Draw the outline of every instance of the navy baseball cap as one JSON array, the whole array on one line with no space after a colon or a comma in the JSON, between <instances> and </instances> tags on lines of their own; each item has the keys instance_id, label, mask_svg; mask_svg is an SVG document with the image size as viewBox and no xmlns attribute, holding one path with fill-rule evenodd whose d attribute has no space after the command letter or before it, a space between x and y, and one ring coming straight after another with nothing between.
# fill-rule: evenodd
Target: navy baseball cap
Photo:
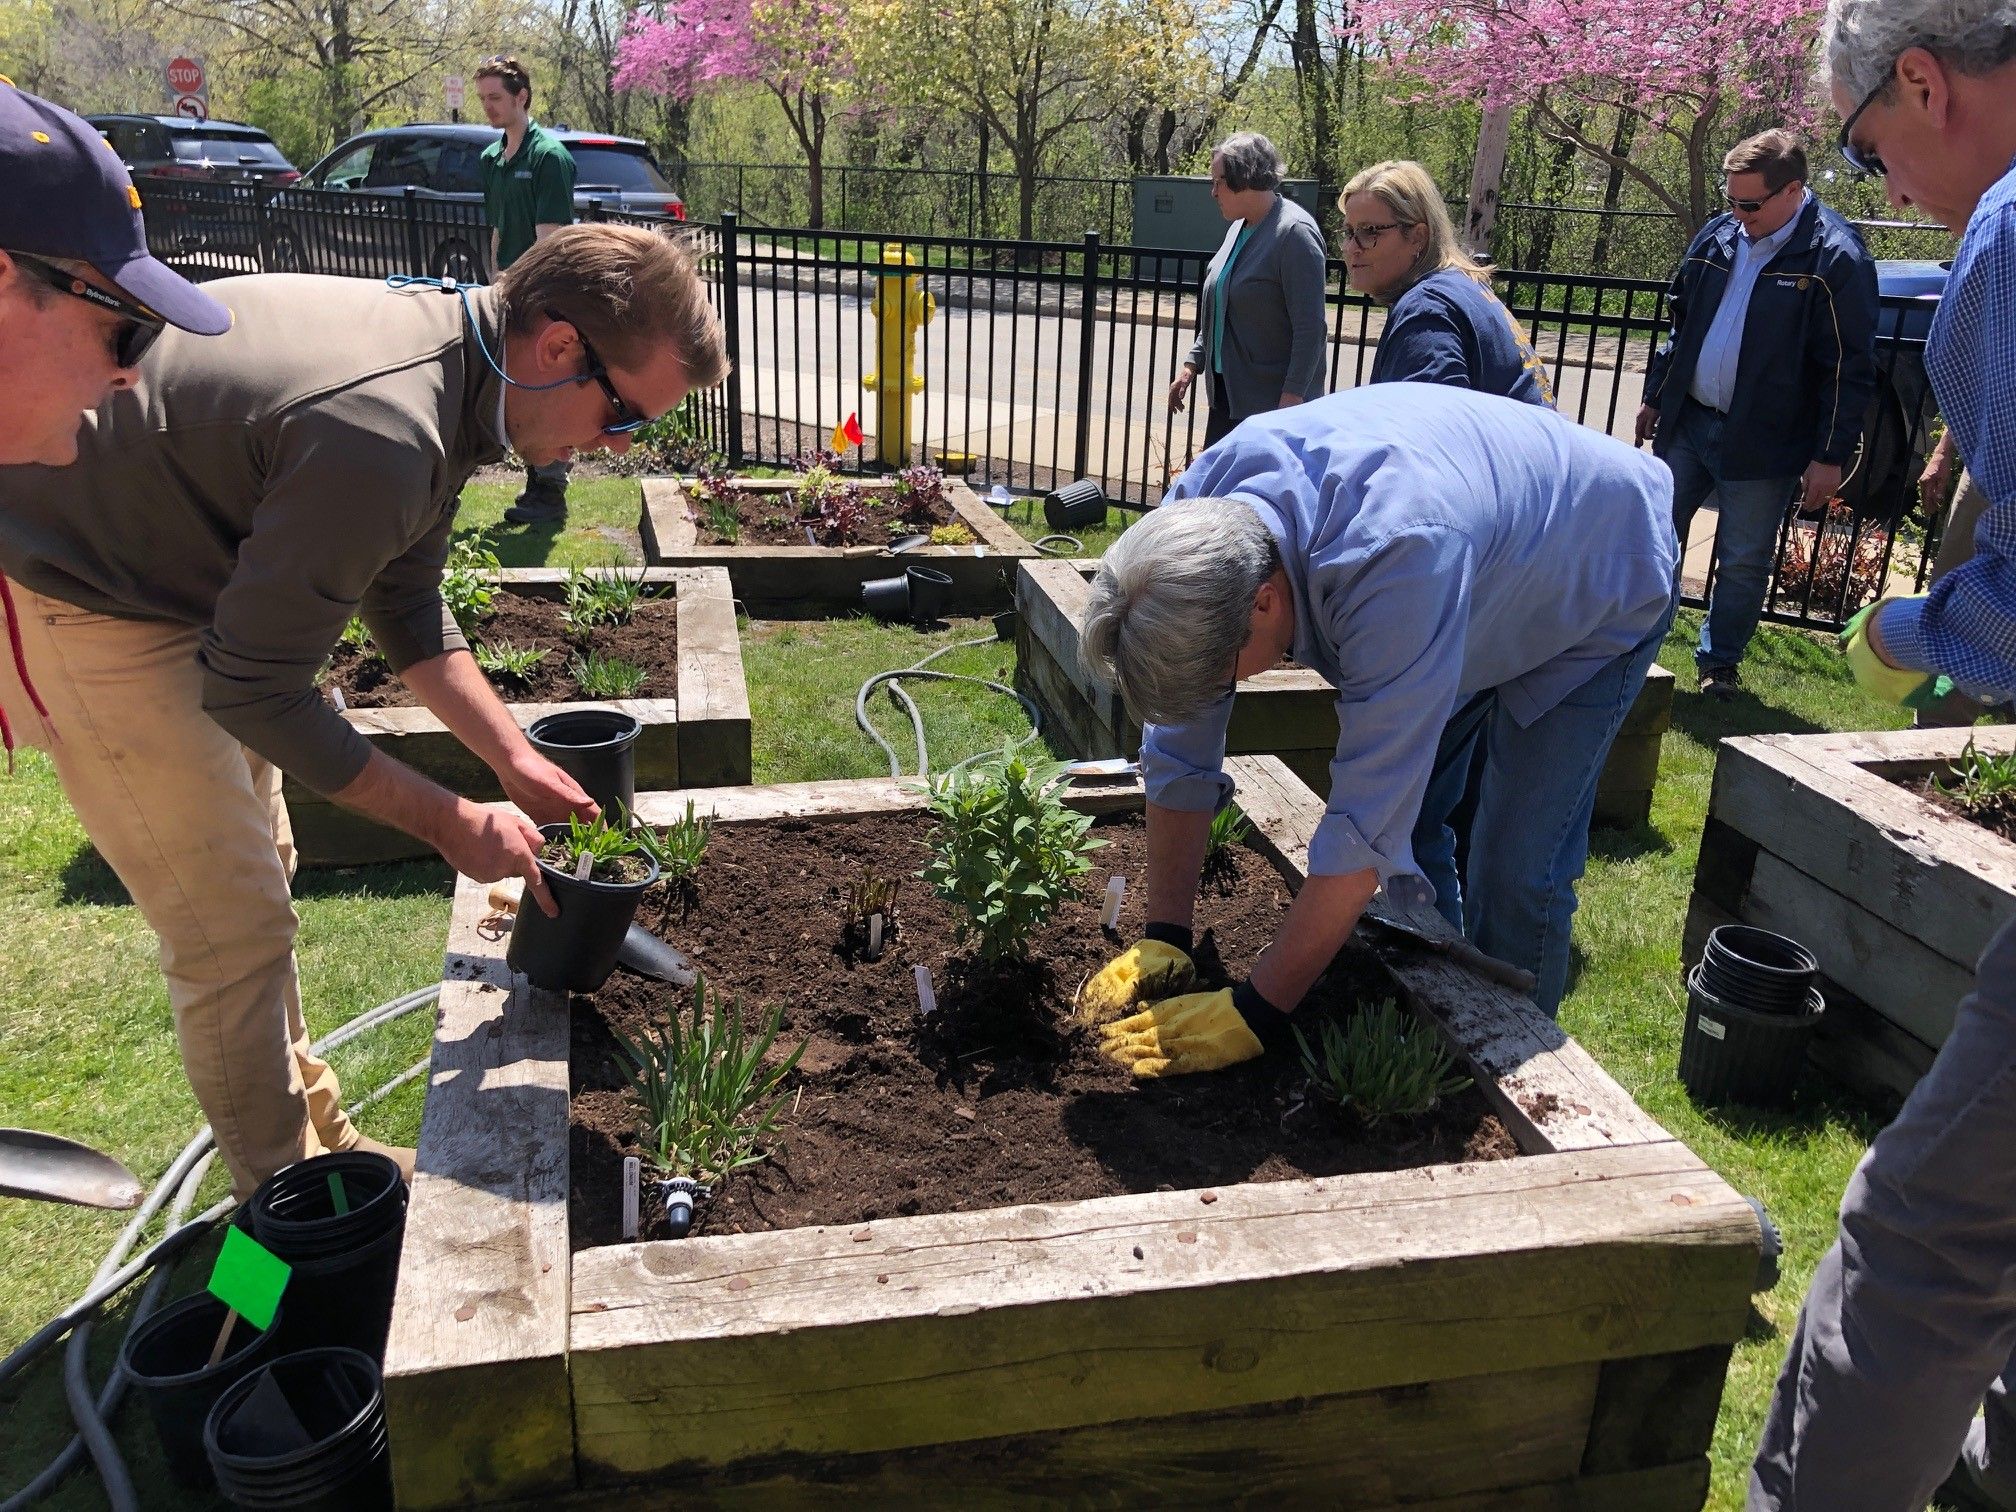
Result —
<instances>
[{"instance_id":1,"label":"navy baseball cap","mask_svg":"<svg viewBox=\"0 0 2016 1512\"><path fill-rule=\"evenodd\" d=\"M150 255L140 208L141 199L118 156L98 130L74 114L0 80L0 180L8 189L0 198L0 248L41 257L86 261L129 298L174 326L196 334L217 335L230 329L231 311Z\"/></svg>"}]
</instances>

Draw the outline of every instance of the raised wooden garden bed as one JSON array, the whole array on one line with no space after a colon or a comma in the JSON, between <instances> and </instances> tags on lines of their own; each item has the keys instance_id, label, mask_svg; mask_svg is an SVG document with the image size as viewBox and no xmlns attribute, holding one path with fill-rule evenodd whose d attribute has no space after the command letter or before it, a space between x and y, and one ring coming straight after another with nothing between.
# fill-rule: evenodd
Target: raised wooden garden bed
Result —
<instances>
[{"instance_id":1,"label":"raised wooden garden bed","mask_svg":"<svg viewBox=\"0 0 2016 1512\"><path fill-rule=\"evenodd\" d=\"M1828 1007L1811 1056L1824 1070L1881 1103L1895 1103L1915 1085L1950 1030L1956 1005L1973 986L1975 963L1990 937L2016 914L2016 844L1942 807L1904 785L1946 771L1971 735L1982 751L2016 750L2016 727L1741 737L1721 742L1685 932L1683 958L1691 968L1714 926L1740 920L1799 939L1817 957Z\"/></svg>"},{"instance_id":2,"label":"raised wooden garden bed","mask_svg":"<svg viewBox=\"0 0 2016 1512\"><path fill-rule=\"evenodd\" d=\"M1089 757L1136 755L1141 727L1129 719L1117 695L1094 684L1078 666L1081 630L1096 562L1039 559L1024 564L1017 577L1017 686L1038 703L1052 732L1076 754ZM1327 794L1338 732L1335 689L1316 672L1297 666L1270 670L1240 682L1227 737L1227 754L1272 754L1320 793ZM1655 664L1616 738L1599 782L1593 824L1626 827L1648 820L1664 732L1671 724L1674 675Z\"/></svg>"},{"instance_id":3,"label":"raised wooden garden bed","mask_svg":"<svg viewBox=\"0 0 2016 1512\"><path fill-rule=\"evenodd\" d=\"M571 1228L569 1003L512 980L480 886L458 888L386 1375L395 1472L402 1507L606 1505L618 1487L649 1483L685 1503L774 1505L863 1493L889 1504L988 1505L1040 1499L1164 1505L1267 1498L1355 1507L1696 1509L1706 1496L1709 1444L1730 1349L1744 1329L1759 1240L1752 1211L1531 1005L1430 953L1361 932L1359 955L1457 1051L1520 1153L1519 1158L995 1207L574 1250ZM919 809L911 786L875 780L640 796L643 817L668 823L692 796L725 827L786 821L818 828ZM1230 762L1261 859L1295 887L1321 804L1276 760ZM1106 814L1140 809L1139 788L1115 787L1076 800ZM1168 1083L1160 1106L1181 1130L1180 1084ZM988 1099L1013 1087L975 1089L983 1129Z\"/></svg>"},{"instance_id":4,"label":"raised wooden garden bed","mask_svg":"<svg viewBox=\"0 0 2016 1512\"><path fill-rule=\"evenodd\" d=\"M736 596L752 614L776 617L821 617L860 607L862 583L899 574L906 565L926 565L952 577L949 613L968 615L1000 611L1012 603L1015 564L1035 555L1033 546L982 502L962 481L946 479L945 500L954 518L972 534L973 544L918 547L895 556L882 544L839 546L769 543L748 539L733 545L704 543L683 482L675 477L643 479L643 512L639 527L648 561L674 567L721 567L729 572ZM797 485L793 479L736 479L737 488L749 494L776 494L784 514ZM893 485L885 480L861 479L865 494L885 498Z\"/></svg>"},{"instance_id":5,"label":"raised wooden garden bed","mask_svg":"<svg viewBox=\"0 0 2016 1512\"><path fill-rule=\"evenodd\" d=\"M668 685L648 684L639 698L510 704L521 727L559 708L590 704L629 711L644 724L635 749L637 788L706 787L747 783L751 774L750 714L731 591L726 573L703 568L687 570L651 569L646 576L655 591L671 593L676 604L677 670ZM504 796L493 774L429 710L417 707L346 708L343 717L381 749L468 798L492 802ZM430 855L424 843L339 806L289 778L284 786L297 852L303 864L353 865ZM499 594L561 600L567 575L558 569L510 568L502 571Z\"/></svg>"}]
</instances>

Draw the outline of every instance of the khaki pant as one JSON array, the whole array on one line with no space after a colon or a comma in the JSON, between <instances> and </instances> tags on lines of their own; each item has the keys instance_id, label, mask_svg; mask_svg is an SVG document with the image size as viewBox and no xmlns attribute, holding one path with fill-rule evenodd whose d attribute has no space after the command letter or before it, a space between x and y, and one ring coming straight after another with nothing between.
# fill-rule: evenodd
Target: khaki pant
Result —
<instances>
[{"instance_id":1,"label":"khaki pant","mask_svg":"<svg viewBox=\"0 0 2016 1512\"><path fill-rule=\"evenodd\" d=\"M292 1162L356 1143L333 1071L310 1052L292 948L298 924L289 893L295 858L279 771L234 740L202 710L196 631L186 626L126 620L89 612L13 585L25 664L48 710L55 737L46 738L8 656L0 655L0 696L22 741L45 745L79 820L156 931L184 1068L242 1200L265 1177Z\"/></svg>"}]
</instances>

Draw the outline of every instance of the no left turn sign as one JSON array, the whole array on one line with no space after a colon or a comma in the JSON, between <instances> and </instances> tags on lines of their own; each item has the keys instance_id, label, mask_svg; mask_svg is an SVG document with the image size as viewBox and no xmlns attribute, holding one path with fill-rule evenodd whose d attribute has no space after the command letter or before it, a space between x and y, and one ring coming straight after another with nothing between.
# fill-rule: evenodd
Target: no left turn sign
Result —
<instances>
[{"instance_id":1,"label":"no left turn sign","mask_svg":"<svg viewBox=\"0 0 2016 1512\"><path fill-rule=\"evenodd\" d=\"M200 122L208 119L207 101L200 95L183 95L176 98L173 105L173 114Z\"/></svg>"}]
</instances>

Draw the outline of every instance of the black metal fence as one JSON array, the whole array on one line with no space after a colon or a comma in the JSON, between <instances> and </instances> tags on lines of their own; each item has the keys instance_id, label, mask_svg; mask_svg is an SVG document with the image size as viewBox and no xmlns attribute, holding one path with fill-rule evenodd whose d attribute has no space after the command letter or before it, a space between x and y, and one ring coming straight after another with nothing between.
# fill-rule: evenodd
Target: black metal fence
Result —
<instances>
[{"instance_id":1,"label":"black metal fence","mask_svg":"<svg viewBox=\"0 0 2016 1512\"><path fill-rule=\"evenodd\" d=\"M723 388L697 398L690 413L704 440L737 465L784 464L823 445L836 423L857 412L885 462L941 457L984 487L997 481L1023 493L1090 476L1123 508L1150 508L1202 445L1203 419L1194 403L1172 414L1168 388L1192 345L1202 255L1111 244L1095 232L1076 242L1029 242L983 237L897 237L749 228L729 213L716 226L689 222L722 319L733 367ZM381 277L406 272L481 278L489 241L473 206L407 194L366 207L358 195L169 182L141 185L155 251L200 277L264 269ZM1885 299L1877 349L1883 382L1871 408L1864 454L1843 490L1845 504L1820 520L1786 513L1766 616L1810 627L1835 626L1894 581L1922 586L1939 528L1911 512L1932 409L1922 361L1928 302ZM1496 284L1547 365L1564 415L1627 440L1641 400L1646 363L1667 326L1664 282L1503 270ZM877 292L916 278L935 308L911 339L920 389L908 402L908 445L902 457L886 454L897 425L896 398L867 379L887 362L876 312ZM1331 264L1327 385L1332 390L1366 382L1384 323L1383 308L1344 288L1342 264ZM1702 514L1684 573L1690 602L1699 602L1712 579L1711 514Z\"/></svg>"}]
</instances>

